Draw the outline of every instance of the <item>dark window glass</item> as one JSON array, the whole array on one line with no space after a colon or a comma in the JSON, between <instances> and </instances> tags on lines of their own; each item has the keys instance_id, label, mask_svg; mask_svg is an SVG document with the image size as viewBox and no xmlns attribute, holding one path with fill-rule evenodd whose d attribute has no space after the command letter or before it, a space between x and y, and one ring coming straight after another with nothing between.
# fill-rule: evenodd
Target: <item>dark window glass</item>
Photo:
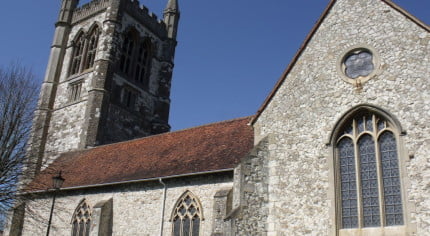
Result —
<instances>
[{"instance_id":1,"label":"dark window glass","mask_svg":"<svg viewBox=\"0 0 430 236\"><path fill-rule=\"evenodd\" d=\"M341 220L340 224L342 228L378 227L383 226L403 225L404 223L399 163L396 139L395 135L386 128L392 128L392 124L369 112L362 112L344 126L345 128L339 132L338 142L336 146L337 164L337 173L340 183L340 189L338 192L340 200L339 205L341 207L338 211ZM351 128L356 131L351 133ZM379 137L377 140L373 137Z\"/></svg>"},{"instance_id":2,"label":"dark window glass","mask_svg":"<svg viewBox=\"0 0 430 236\"><path fill-rule=\"evenodd\" d=\"M193 224L192 235L195 236L199 236L199 234L200 220L198 216L193 219Z\"/></svg>"},{"instance_id":3,"label":"dark window glass","mask_svg":"<svg viewBox=\"0 0 430 236\"><path fill-rule=\"evenodd\" d=\"M354 146L352 140L348 138L344 138L339 142L338 147L340 166L341 182L342 216L342 228L354 228L358 226L357 194L355 162L354 151Z\"/></svg>"},{"instance_id":4,"label":"dark window glass","mask_svg":"<svg viewBox=\"0 0 430 236\"><path fill-rule=\"evenodd\" d=\"M361 76L367 76L373 72L374 68L373 60L373 56L370 52L364 51L359 51L353 53L346 58L344 62L345 70L345 74L349 77L353 79L355 79Z\"/></svg>"},{"instance_id":5,"label":"dark window glass","mask_svg":"<svg viewBox=\"0 0 430 236\"><path fill-rule=\"evenodd\" d=\"M378 182L376 161L375 150L375 144L372 137L369 135L365 135L361 137L358 143L359 149L360 164L361 182L362 193L363 215L364 227L380 226L379 198L378 187Z\"/></svg>"},{"instance_id":6,"label":"dark window glass","mask_svg":"<svg viewBox=\"0 0 430 236\"><path fill-rule=\"evenodd\" d=\"M381 155L382 163L382 170L384 190L385 212L386 221L386 225L390 226L403 224L403 214L401 197L401 193L400 178L398 160L396 140L391 132L384 132L379 139L379 146Z\"/></svg>"},{"instance_id":7,"label":"dark window glass","mask_svg":"<svg viewBox=\"0 0 430 236\"><path fill-rule=\"evenodd\" d=\"M85 39L83 33L81 33L76 40L75 43L73 51L72 61L71 65L70 74L76 74L80 72L81 65L83 58L85 43Z\"/></svg>"},{"instance_id":8,"label":"dark window glass","mask_svg":"<svg viewBox=\"0 0 430 236\"><path fill-rule=\"evenodd\" d=\"M93 67L96 53L99 39L100 31L98 27L95 27L91 33L88 45L88 49L86 58L85 69L87 69Z\"/></svg>"}]
</instances>

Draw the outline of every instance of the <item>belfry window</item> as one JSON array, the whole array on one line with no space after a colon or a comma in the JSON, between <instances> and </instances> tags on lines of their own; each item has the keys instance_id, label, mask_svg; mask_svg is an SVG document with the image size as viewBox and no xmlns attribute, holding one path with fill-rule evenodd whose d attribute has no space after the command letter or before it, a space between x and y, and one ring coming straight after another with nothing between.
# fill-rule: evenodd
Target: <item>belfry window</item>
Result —
<instances>
[{"instance_id":1,"label":"belfry window","mask_svg":"<svg viewBox=\"0 0 430 236\"><path fill-rule=\"evenodd\" d=\"M125 77L131 81L135 82L135 86L136 85L144 89L148 89L149 85L149 81L151 69L151 62L153 55L153 43L149 37L141 38L138 31L134 28L129 29L131 30L126 31L127 33L123 35L123 40L121 50L121 56L119 62L119 69Z\"/></svg>"},{"instance_id":2,"label":"belfry window","mask_svg":"<svg viewBox=\"0 0 430 236\"><path fill-rule=\"evenodd\" d=\"M90 231L91 227L91 209L90 207L84 199L78 206L76 209L72 219L72 236L89 236Z\"/></svg>"},{"instance_id":3,"label":"belfry window","mask_svg":"<svg viewBox=\"0 0 430 236\"><path fill-rule=\"evenodd\" d=\"M338 199L338 213L341 229L395 226L404 225L404 219L397 141L397 130L389 121L375 114L368 112L362 112L357 115L346 123L337 138L336 145L336 159Z\"/></svg>"},{"instance_id":4,"label":"belfry window","mask_svg":"<svg viewBox=\"0 0 430 236\"><path fill-rule=\"evenodd\" d=\"M74 45L72 61L70 72L70 74L76 74L80 72L80 70L84 55L85 42L85 38L83 33L81 32L80 34L75 41L75 45Z\"/></svg>"},{"instance_id":5,"label":"belfry window","mask_svg":"<svg viewBox=\"0 0 430 236\"><path fill-rule=\"evenodd\" d=\"M95 25L91 30L89 34L85 33L81 31L73 42L73 48L70 68L69 73L71 75L79 74L85 70L92 68L94 65L99 38L101 31L99 26Z\"/></svg>"},{"instance_id":6,"label":"belfry window","mask_svg":"<svg viewBox=\"0 0 430 236\"><path fill-rule=\"evenodd\" d=\"M95 26L92 30L89 37L88 45L88 49L86 55L85 65L84 69L88 69L93 67L96 53L97 48L99 39L100 31L99 27L97 26Z\"/></svg>"},{"instance_id":7,"label":"belfry window","mask_svg":"<svg viewBox=\"0 0 430 236\"><path fill-rule=\"evenodd\" d=\"M201 205L198 200L191 192L187 191L181 196L177 202L173 211L172 218L172 225L173 223L172 232L172 236L198 236L200 232L200 223L202 219Z\"/></svg>"},{"instance_id":8,"label":"belfry window","mask_svg":"<svg viewBox=\"0 0 430 236\"><path fill-rule=\"evenodd\" d=\"M136 40L134 34L130 31L125 35L122 47L121 59L120 64L120 69L123 73L128 74L131 66L133 54L133 51L135 46L135 42Z\"/></svg>"},{"instance_id":9,"label":"belfry window","mask_svg":"<svg viewBox=\"0 0 430 236\"><path fill-rule=\"evenodd\" d=\"M137 54L134 78L136 81L140 83L146 88L148 87L148 78L150 66L150 62L151 44L150 40L146 40L139 45L139 49Z\"/></svg>"}]
</instances>

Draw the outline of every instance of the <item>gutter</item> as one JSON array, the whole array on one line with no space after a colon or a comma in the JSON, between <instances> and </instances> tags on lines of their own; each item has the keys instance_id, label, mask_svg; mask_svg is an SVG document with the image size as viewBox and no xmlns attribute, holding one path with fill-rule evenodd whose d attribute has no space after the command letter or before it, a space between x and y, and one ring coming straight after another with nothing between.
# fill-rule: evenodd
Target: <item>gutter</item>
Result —
<instances>
[{"instance_id":1,"label":"gutter","mask_svg":"<svg viewBox=\"0 0 430 236\"><path fill-rule=\"evenodd\" d=\"M114 182L99 184L87 185L72 187L67 187L59 189L61 190L73 190L89 188L96 187L101 187L115 185L134 183L145 182L155 181L159 181L161 179L165 179L163 180L169 179L194 176L206 174L211 174L227 172L234 171L234 168L228 168L226 169L216 170L210 171L198 172L185 174L177 175L166 176L162 177L158 177L143 179L133 180ZM45 193L55 191L53 190L39 190L37 191L33 191L22 194L24 195L28 193Z\"/></svg>"},{"instance_id":2,"label":"gutter","mask_svg":"<svg viewBox=\"0 0 430 236\"><path fill-rule=\"evenodd\" d=\"M166 201L166 197L167 187L165 183L163 182L162 178L159 178L159 182L163 185L163 201L161 209L161 217L160 232L160 236L163 236L164 220L165 205Z\"/></svg>"}]
</instances>

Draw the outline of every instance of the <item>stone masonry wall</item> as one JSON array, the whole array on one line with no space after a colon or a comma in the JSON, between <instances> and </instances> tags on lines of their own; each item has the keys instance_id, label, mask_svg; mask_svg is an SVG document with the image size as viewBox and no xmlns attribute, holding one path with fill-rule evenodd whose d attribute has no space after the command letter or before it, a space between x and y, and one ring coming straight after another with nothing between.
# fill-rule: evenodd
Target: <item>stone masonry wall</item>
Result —
<instances>
[{"instance_id":1,"label":"stone masonry wall","mask_svg":"<svg viewBox=\"0 0 430 236\"><path fill-rule=\"evenodd\" d=\"M270 154L270 138L268 137L261 141L241 163L240 173L242 176L240 206L238 215L233 217L234 225L234 235L267 235L267 223L268 209L267 205L268 201L268 185L267 181L268 175L267 158Z\"/></svg>"},{"instance_id":2,"label":"stone masonry wall","mask_svg":"<svg viewBox=\"0 0 430 236\"><path fill-rule=\"evenodd\" d=\"M93 70L91 69L77 75L69 75L69 70L73 49L72 42L80 31L88 32L94 24L101 24L105 18L105 12L102 13L79 23L73 26L69 36L65 57L61 73L53 110L45 151L45 160L49 165L56 153L60 153L78 149L83 135L85 135L83 127L85 122L88 92L91 88L91 81L94 76ZM82 81L81 93L80 97L77 101L69 102L69 85L78 81ZM97 53L95 59L96 60L104 58L106 53L107 48L102 47L104 40L103 33L100 35Z\"/></svg>"},{"instance_id":3,"label":"stone masonry wall","mask_svg":"<svg viewBox=\"0 0 430 236\"><path fill-rule=\"evenodd\" d=\"M147 236L160 235L161 218L163 195L163 186L158 181L154 181L114 187L105 187L97 189L87 190L79 190L64 192L59 194L56 202L51 231L52 235L63 236L67 236L71 235L72 226L71 221L75 209L84 197L92 208L98 203L108 200L112 198L113 202L113 235L138 235ZM188 190L198 197L203 207L203 218L200 228L201 235L207 236L211 235L213 225L214 201L214 197L217 191L221 189L227 189L232 187L232 179L230 174L221 174L217 175L209 175L179 179L164 180L167 187L164 216L163 221L164 225L163 230L164 235L171 235L172 225L170 219L175 203L184 192ZM46 232L46 225L40 222L47 223L52 199L51 196L44 196L32 202L28 203L24 225L23 236L28 235L44 235Z\"/></svg>"},{"instance_id":4,"label":"stone masonry wall","mask_svg":"<svg viewBox=\"0 0 430 236\"><path fill-rule=\"evenodd\" d=\"M401 164L406 169L406 173L401 172L405 198L406 213L411 234L426 235L430 230L430 169L428 163L430 163L430 81L430 33L408 19L390 6L379 0L338 0L305 49L282 85L255 124L256 143L271 133L277 141L272 144L268 158L269 174L269 200L268 235L335 235L334 208L334 197L331 160L332 148L326 145L336 123L346 111L360 104L371 104L377 106L394 115L400 122L407 134L399 139L403 151L399 153ZM349 49L368 45L381 57L377 75L362 85L362 89L357 89L354 85L344 81L337 67L340 60Z\"/></svg>"}]
</instances>

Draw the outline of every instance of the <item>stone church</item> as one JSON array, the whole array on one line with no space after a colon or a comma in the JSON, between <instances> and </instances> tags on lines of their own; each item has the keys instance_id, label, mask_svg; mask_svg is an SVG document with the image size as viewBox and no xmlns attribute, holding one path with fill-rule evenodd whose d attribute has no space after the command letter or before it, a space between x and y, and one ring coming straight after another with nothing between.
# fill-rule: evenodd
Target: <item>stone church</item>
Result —
<instances>
[{"instance_id":1,"label":"stone church","mask_svg":"<svg viewBox=\"0 0 430 236\"><path fill-rule=\"evenodd\" d=\"M172 132L169 125L170 91L178 26L180 15L177 0L169 0L160 21L136 0L95 0L78 8L78 0L62 0L47 71L42 87L28 152L32 164L25 167L27 175L25 193L32 198L17 205L5 231L6 235L45 235L54 193L56 198L50 231L51 235L170 235L174 236L219 235L370 235L430 235L430 27L389 0L331 0L273 89L255 115ZM66 180L59 190L51 190L52 177L60 173Z\"/></svg>"}]
</instances>

